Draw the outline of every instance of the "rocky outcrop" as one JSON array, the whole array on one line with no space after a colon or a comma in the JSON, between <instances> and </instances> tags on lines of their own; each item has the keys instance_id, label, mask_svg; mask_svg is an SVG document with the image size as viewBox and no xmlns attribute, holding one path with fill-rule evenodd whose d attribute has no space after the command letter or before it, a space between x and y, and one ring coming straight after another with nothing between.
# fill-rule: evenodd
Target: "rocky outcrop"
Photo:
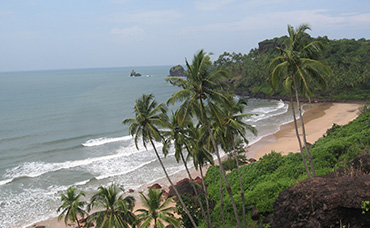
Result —
<instances>
[{"instance_id":1,"label":"rocky outcrop","mask_svg":"<svg viewBox=\"0 0 370 228\"><path fill-rule=\"evenodd\" d=\"M260 54L263 53L273 50L275 50L277 46L278 47L282 47L284 45L280 45L279 43L272 41L263 41L258 43L259 48L258 49Z\"/></svg>"},{"instance_id":2,"label":"rocky outcrop","mask_svg":"<svg viewBox=\"0 0 370 228\"><path fill-rule=\"evenodd\" d=\"M157 183L156 183L151 186L147 188L157 189L161 189L163 187Z\"/></svg>"},{"instance_id":3,"label":"rocky outcrop","mask_svg":"<svg viewBox=\"0 0 370 228\"><path fill-rule=\"evenodd\" d=\"M180 65L175 66L171 67L170 71L169 69L170 76L174 76L187 77L187 74L183 67Z\"/></svg>"},{"instance_id":4,"label":"rocky outcrop","mask_svg":"<svg viewBox=\"0 0 370 228\"><path fill-rule=\"evenodd\" d=\"M186 193L191 196L195 196L195 193L193 188L190 182L189 178L185 178L178 182L177 182L175 186L179 193L181 195ZM176 195L174 190L171 186L168 193L168 197L175 197ZM195 185L199 194L203 194L203 190L199 184L195 183ZM199 179L200 179L201 182L201 178L195 178L199 183ZM175 199L176 201L176 198Z\"/></svg>"},{"instance_id":5,"label":"rocky outcrop","mask_svg":"<svg viewBox=\"0 0 370 228\"><path fill-rule=\"evenodd\" d=\"M139 73L138 73L133 70L132 70L130 74L131 77L136 77L143 76Z\"/></svg>"},{"instance_id":6,"label":"rocky outcrop","mask_svg":"<svg viewBox=\"0 0 370 228\"><path fill-rule=\"evenodd\" d=\"M349 167L340 169L321 177L314 177L301 182L286 190L281 192L274 203L274 207L272 228L296 228L300 227L311 228L321 228L348 227L355 228L370 227L370 212L362 214L362 201L370 201L370 155L361 155L348 165Z\"/></svg>"}]
</instances>

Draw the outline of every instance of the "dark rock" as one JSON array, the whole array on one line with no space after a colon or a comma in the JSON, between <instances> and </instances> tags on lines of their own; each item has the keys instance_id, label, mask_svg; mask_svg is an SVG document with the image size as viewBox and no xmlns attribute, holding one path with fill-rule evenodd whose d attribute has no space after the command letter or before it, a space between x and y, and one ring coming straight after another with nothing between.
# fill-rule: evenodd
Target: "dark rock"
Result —
<instances>
[{"instance_id":1,"label":"dark rock","mask_svg":"<svg viewBox=\"0 0 370 228\"><path fill-rule=\"evenodd\" d=\"M368 154L361 154L356 157L352 162L348 163L348 167L344 167L336 170L326 175L322 176L323 177L328 178L332 178L346 176L357 176L361 175L368 174L370 173L370 155Z\"/></svg>"},{"instance_id":2,"label":"dark rock","mask_svg":"<svg viewBox=\"0 0 370 228\"><path fill-rule=\"evenodd\" d=\"M278 43L273 41L266 41L268 40L260 42L258 44L259 48L259 52L260 54L263 53L270 51L272 51L276 49L276 47L281 47L283 46Z\"/></svg>"},{"instance_id":3,"label":"dark rock","mask_svg":"<svg viewBox=\"0 0 370 228\"><path fill-rule=\"evenodd\" d=\"M324 228L339 227L340 224L353 228L370 227L370 218L369 214L362 214L362 201L368 201L370 198L370 175L350 176L343 176L335 177L335 175L329 175L324 177L314 177L301 182L286 190L281 192L273 205L274 207L272 228L296 228L300 227L311 228Z\"/></svg>"},{"instance_id":4,"label":"dark rock","mask_svg":"<svg viewBox=\"0 0 370 228\"><path fill-rule=\"evenodd\" d=\"M194 180L194 184L195 183L202 185L202 177L201 179L198 175Z\"/></svg>"},{"instance_id":5,"label":"dark rock","mask_svg":"<svg viewBox=\"0 0 370 228\"><path fill-rule=\"evenodd\" d=\"M361 171L366 174L369 174L370 172L370 155L365 153L356 157L353 161L348 164L350 166L348 167L353 167L353 169L356 169Z\"/></svg>"},{"instance_id":6,"label":"dark rock","mask_svg":"<svg viewBox=\"0 0 370 228\"><path fill-rule=\"evenodd\" d=\"M170 76L176 76L187 77L187 74L183 67L180 65L175 66L171 67L170 72L169 70Z\"/></svg>"},{"instance_id":7,"label":"dark rock","mask_svg":"<svg viewBox=\"0 0 370 228\"><path fill-rule=\"evenodd\" d=\"M185 193L191 196L195 196L195 193L193 188L188 178L185 178L178 182L177 182L175 186L180 195L185 194ZM174 190L171 185L169 192L168 193L168 198L177 196L176 195ZM195 185L199 194L203 194L203 191L199 185ZM173 199L177 200L176 198Z\"/></svg>"},{"instance_id":8,"label":"dark rock","mask_svg":"<svg viewBox=\"0 0 370 228\"><path fill-rule=\"evenodd\" d=\"M143 76L139 73L136 73L133 69L130 74L130 76L135 77Z\"/></svg>"},{"instance_id":9,"label":"dark rock","mask_svg":"<svg viewBox=\"0 0 370 228\"><path fill-rule=\"evenodd\" d=\"M134 189L129 189L129 192L132 193L134 192Z\"/></svg>"},{"instance_id":10,"label":"dark rock","mask_svg":"<svg viewBox=\"0 0 370 228\"><path fill-rule=\"evenodd\" d=\"M147 188L159 189L163 188L158 184L157 183L153 185Z\"/></svg>"}]
</instances>

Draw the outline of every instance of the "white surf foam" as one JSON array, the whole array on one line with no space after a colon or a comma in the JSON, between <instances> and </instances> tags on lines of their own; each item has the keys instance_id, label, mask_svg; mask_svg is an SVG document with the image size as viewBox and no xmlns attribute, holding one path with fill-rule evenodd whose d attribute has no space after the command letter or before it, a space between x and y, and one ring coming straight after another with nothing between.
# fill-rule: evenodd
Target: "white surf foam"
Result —
<instances>
[{"instance_id":1,"label":"white surf foam","mask_svg":"<svg viewBox=\"0 0 370 228\"><path fill-rule=\"evenodd\" d=\"M3 185L4 185L13 181L14 179L15 178L11 178L9 179L1 180L0 182L0 186Z\"/></svg>"},{"instance_id":2,"label":"white surf foam","mask_svg":"<svg viewBox=\"0 0 370 228\"><path fill-rule=\"evenodd\" d=\"M128 140L132 138L132 136L122 136L124 137L108 138L104 137L95 139L91 139L82 144L83 146L88 147L98 146L106 144L115 142L124 141Z\"/></svg>"}]
</instances>

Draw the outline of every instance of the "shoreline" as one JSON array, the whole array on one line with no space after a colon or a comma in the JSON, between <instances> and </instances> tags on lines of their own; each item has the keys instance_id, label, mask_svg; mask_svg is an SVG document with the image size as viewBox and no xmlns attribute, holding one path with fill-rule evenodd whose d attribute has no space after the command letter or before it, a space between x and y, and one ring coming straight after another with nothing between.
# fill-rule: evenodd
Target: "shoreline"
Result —
<instances>
[{"instance_id":1,"label":"shoreline","mask_svg":"<svg viewBox=\"0 0 370 228\"><path fill-rule=\"evenodd\" d=\"M347 103L317 103L313 104L306 104L305 107L306 110L303 116L306 132L307 142L313 144L325 134L327 130L331 128L333 124L344 125L355 119L358 115L357 114L358 108L362 106L361 104ZM289 152L295 153L299 152L299 149L293 121L281 126L279 131L274 134L266 136L261 139L247 148L247 158L251 158L258 159L272 151L278 152L284 155L291 153ZM300 126L300 120L297 119L298 126ZM298 128L301 136L301 127Z\"/></svg>"},{"instance_id":2,"label":"shoreline","mask_svg":"<svg viewBox=\"0 0 370 228\"><path fill-rule=\"evenodd\" d=\"M316 103L312 104L304 104L305 111L303 117L306 130L307 142L314 143L326 133L327 129L331 128L333 124L344 125L356 118L358 109L363 105L356 103ZM262 137L260 140L247 147L246 158L253 158L257 160L266 154L271 153L271 151L279 152L285 155L291 152L295 153L299 152L299 148L296 136L293 122L281 125L279 131L273 134ZM168 180L164 177L147 184L141 187L133 193L128 193L136 198L135 210L141 207L142 203L140 202L139 191L148 187L156 183L160 184L165 191L168 192L169 186ZM59 221L56 216L47 220L41 221L25 227L28 228L33 228L37 226L44 226L47 228L69 228L74 226L65 225L63 220ZM171 178L174 184L187 177L187 171L183 170L171 175ZM200 172L193 167L190 168L191 175L195 179L198 175L200 178ZM204 174L206 173L208 166L203 169ZM298 125L300 125L299 119L297 119ZM222 157L225 158L227 154Z\"/></svg>"}]
</instances>

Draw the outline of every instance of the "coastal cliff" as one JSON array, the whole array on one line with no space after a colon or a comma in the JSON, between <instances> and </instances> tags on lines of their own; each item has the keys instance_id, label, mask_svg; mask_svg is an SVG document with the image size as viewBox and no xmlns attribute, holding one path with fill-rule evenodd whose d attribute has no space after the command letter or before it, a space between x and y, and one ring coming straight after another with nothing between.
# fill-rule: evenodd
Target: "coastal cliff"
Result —
<instances>
[{"instance_id":1,"label":"coastal cliff","mask_svg":"<svg viewBox=\"0 0 370 228\"><path fill-rule=\"evenodd\" d=\"M181 65L178 65L171 67L170 71L169 69L170 76L174 76L187 77L187 74L183 67Z\"/></svg>"}]
</instances>

